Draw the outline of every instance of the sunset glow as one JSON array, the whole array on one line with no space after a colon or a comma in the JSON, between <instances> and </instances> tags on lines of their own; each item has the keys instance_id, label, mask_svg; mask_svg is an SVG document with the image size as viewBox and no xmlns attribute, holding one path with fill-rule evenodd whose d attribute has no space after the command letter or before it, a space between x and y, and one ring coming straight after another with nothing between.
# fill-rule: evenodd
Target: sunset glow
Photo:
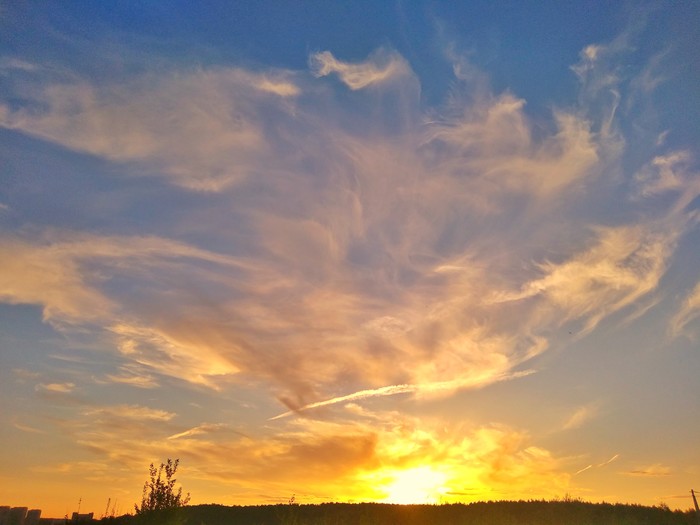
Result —
<instances>
[{"instance_id":1,"label":"sunset glow","mask_svg":"<svg viewBox=\"0 0 700 525\"><path fill-rule=\"evenodd\" d=\"M446 486L447 476L428 467L418 467L387 473L392 480L384 485L379 485L378 489L388 494L384 500L386 503L402 504L428 503L433 504L440 503L443 496L449 491Z\"/></svg>"},{"instance_id":2,"label":"sunset glow","mask_svg":"<svg viewBox=\"0 0 700 525\"><path fill-rule=\"evenodd\" d=\"M130 512L140 496L150 463L179 457L178 479L194 504L246 505L335 502L442 503L563 498L691 508L690 488L700 489L700 94L700 2L451 2L447 1L125 2L1 2L0 8L0 504L43 509L43 517L62 517L80 509L97 515Z\"/></svg>"}]
</instances>

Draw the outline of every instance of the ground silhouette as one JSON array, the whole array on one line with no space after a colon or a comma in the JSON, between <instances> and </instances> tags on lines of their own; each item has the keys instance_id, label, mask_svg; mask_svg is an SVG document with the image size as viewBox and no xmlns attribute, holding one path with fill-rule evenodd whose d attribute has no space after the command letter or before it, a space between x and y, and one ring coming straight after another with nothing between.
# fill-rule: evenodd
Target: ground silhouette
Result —
<instances>
[{"instance_id":1,"label":"ground silhouette","mask_svg":"<svg viewBox=\"0 0 700 525\"><path fill-rule=\"evenodd\" d=\"M399 505L368 503L351 504L341 503L327 503L315 505L302 505L290 504L251 506L197 505L178 508L178 522L184 525L461 525L696 525L698 521L694 511L673 511L664 505L651 507L639 505L596 503L591 503L575 500L557 501L506 501L435 505ZM114 525L130 525L136 523L134 515L112 518L106 518L102 521Z\"/></svg>"}]
</instances>

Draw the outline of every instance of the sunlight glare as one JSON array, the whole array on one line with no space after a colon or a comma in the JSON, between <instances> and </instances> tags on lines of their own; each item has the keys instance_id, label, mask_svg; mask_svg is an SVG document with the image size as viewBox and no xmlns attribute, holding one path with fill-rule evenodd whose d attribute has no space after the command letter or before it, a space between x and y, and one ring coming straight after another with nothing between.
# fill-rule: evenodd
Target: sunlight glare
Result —
<instances>
[{"instance_id":1,"label":"sunlight glare","mask_svg":"<svg viewBox=\"0 0 700 525\"><path fill-rule=\"evenodd\" d=\"M385 502L397 504L409 504L440 503L441 497L448 489L444 486L448 476L427 466L395 471L390 474L392 481L385 485L381 486L381 490L386 493Z\"/></svg>"}]
</instances>

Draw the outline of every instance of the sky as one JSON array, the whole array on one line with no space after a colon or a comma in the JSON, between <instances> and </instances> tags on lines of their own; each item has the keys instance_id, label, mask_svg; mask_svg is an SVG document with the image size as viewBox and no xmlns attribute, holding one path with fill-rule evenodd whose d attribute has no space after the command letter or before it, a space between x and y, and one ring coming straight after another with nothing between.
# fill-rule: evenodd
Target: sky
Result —
<instances>
[{"instance_id":1,"label":"sky","mask_svg":"<svg viewBox=\"0 0 700 525\"><path fill-rule=\"evenodd\" d=\"M0 465L0 504L41 508L44 516L133 512L151 464L179 457L178 481L193 503L247 504L343 502L437 503L558 498L691 508L690 488L700 489L700 57L700 2L664 2L215 1L30 2L2 0L0 4Z\"/></svg>"}]
</instances>

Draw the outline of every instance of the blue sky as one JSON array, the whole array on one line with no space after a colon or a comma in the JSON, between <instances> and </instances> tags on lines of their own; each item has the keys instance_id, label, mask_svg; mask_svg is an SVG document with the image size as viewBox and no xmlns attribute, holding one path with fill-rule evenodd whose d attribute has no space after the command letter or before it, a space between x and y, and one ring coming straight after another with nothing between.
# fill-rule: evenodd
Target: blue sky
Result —
<instances>
[{"instance_id":1,"label":"blue sky","mask_svg":"<svg viewBox=\"0 0 700 525\"><path fill-rule=\"evenodd\" d=\"M696 56L700 10L696 2L622 3L454 2L238 2L3 3L0 7L0 366L2 413L0 458L9 468L0 477L0 503L38 507L57 517L75 509L78 499L97 513L115 498L125 513L138 499L148 463L179 456L182 482L195 503L233 504L338 501L438 502L562 497L688 507L697 469L700 284L698 212L699 62Z\"/></svg>"}]
</instances>

